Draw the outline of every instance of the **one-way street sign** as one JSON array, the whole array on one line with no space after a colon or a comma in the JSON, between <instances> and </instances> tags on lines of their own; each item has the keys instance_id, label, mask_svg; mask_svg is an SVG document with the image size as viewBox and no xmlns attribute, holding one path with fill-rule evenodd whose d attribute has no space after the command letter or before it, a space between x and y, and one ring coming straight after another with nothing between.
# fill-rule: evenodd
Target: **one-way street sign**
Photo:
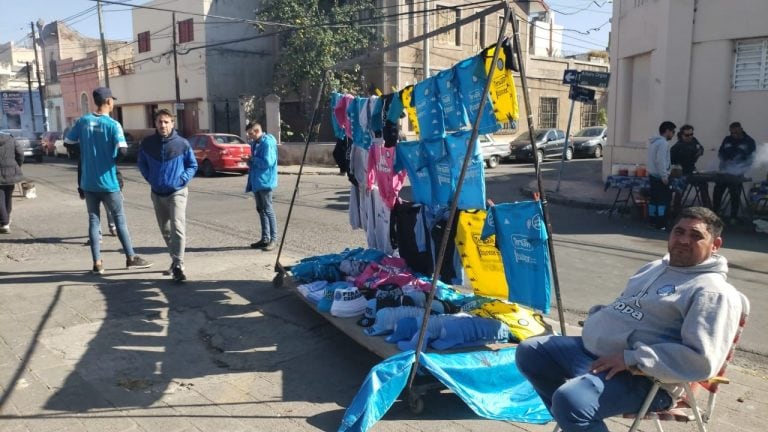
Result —
<instances>
[{"instance_id":1,"label":"one-way street sign","mask_svg":"<svg viewBox=\"0 0 768 432\"><path fill-rule=\"evenodd\" d=\"M571 85L576 84L579 76L579 72L576 70L571 69L567 69L564 71L563 80L563 84Z\"/></svg>"},{"instance_id":2,"label":"one-way street sign","mask_svg":"<svg viewBox=\"0 0 768 432\"><path fill-rule=\"evenodd\" d=\"M583 86L589 86L594 87L607 88L609 80L610 74L609 72L604 72L590 71L580 71L578 75L578 85Z\"/></svg>"},{"instance_id":3,"label":"one-way street sign","mask_svg":"<svg viewBox=\"0 0 768 432\"><path fill-rule=\"evenodd\" d=\"M595 90L575 85L572 85L569 92L569 99L580 102L593 102L595 94Z\"/></svg>"}]
</instances>

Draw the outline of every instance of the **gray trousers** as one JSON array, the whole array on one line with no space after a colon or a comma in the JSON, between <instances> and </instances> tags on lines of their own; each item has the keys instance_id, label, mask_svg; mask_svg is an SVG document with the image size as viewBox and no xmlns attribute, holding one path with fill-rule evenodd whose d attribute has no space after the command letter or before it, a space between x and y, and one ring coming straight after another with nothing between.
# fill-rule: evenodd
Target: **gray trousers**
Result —
<instances>
[{"instance_id":1,"label":"gray trousers","mask_svg":"<svg viewBox=\"0 0 768 432\"><path fill-rule=\"evenodd\" d=\"M151 192L151 196L159 228L169 251L172 261L174 265L183 265L184 258L185 244L186 209L188 193L188 189L184 188L168 196L161 196Z\"/></svg>"}]
</instances>

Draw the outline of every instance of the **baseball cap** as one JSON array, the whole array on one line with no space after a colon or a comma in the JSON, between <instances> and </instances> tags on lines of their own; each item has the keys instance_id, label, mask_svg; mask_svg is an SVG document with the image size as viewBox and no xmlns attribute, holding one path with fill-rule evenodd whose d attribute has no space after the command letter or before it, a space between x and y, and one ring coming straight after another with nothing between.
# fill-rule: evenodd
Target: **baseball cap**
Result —
<instances>
[{"instance_id":1,"label":"baseball cap","mask_svg":"<svg viewBox=\"0 0 768 432\"><path fill-rule=\"evenodd\" d=\"M93 96L94 102L98 105L102 104L109 98L113 98L111 99L118 100L113 95L110 88L106 87L99 87L93 90Z\"/></svg>"},{"instance_id":2,"label":"baseball cap","mask_svg":"<svg viewBox=\"0 0 768 432\"><path fill-rule=\"evenodd\" d=\"M373 325L375 321L376 317L377 305L377 299L374 298L367 301L365 309L363 318L357 321L357 325L364 327L369 327Z\"/></svg>"}]
</instances>

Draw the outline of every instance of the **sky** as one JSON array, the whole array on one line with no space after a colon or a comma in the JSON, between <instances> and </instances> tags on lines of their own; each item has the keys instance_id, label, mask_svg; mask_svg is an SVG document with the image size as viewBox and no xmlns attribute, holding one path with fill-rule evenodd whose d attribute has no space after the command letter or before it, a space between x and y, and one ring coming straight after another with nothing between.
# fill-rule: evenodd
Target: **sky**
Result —
<instances>
[{"instance_id":1,"label":"sky","mask_svg":"<svg viewBox=\"0 0 768 432\"><path fill-rule=\"evenodd\" d=\"M30 23L42 19L47 23L60 19L87 37L99 37L98 21L95 1L87 0L0 0L0 44L10 41L21 42L30 34ZM612 4L609 0L554 0L546 2L555 13L555 22L568 29L563 33L563 52L569 54L597 49L604 49L607 45L610 23L605 24L611 16ZM110 39L133 41L130 8L127 6L104 4L103 8L105 37ZM114 0L134 4L145 4L146 0Z\"/></svg>"}]
</instances>

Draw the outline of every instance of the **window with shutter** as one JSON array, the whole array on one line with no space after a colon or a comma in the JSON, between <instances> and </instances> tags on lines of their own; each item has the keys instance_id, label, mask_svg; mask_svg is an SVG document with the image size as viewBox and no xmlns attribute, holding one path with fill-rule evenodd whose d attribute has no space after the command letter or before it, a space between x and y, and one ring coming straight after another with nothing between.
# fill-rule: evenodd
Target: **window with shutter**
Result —
<instances>
[{"instance_id":1,"label":"window with shutter","mask_svg":"<svg viewBox=\"0 0 768 432\"><path fill-rule=\"evenodd\" d=\"M147 52L150 51L150 35L149 31L138 33L138 49L139 53Z\"/></svg>"},{"instance_id":2,"label":"window with shutter","mask_svg":"<svg viewBox=\"0 0 768 432\"><path fill-rule=\"evenodd\" d=\"M194 40L193 26L193 19L192 18L177 22L178 23L179 39L179 43L183 43L190 42Z\"/></svg>"},{"instance_id":3,"label":"window with shutter","mask_svg":"<svg viewBox=\"0 0 768 432\"><path fill-rule=\"evenodd\" d=\"M733 77L733 90L768 90L768 39L757 40L739 41L736 43L734 68Z\"/></svg>"}]
</instances>

